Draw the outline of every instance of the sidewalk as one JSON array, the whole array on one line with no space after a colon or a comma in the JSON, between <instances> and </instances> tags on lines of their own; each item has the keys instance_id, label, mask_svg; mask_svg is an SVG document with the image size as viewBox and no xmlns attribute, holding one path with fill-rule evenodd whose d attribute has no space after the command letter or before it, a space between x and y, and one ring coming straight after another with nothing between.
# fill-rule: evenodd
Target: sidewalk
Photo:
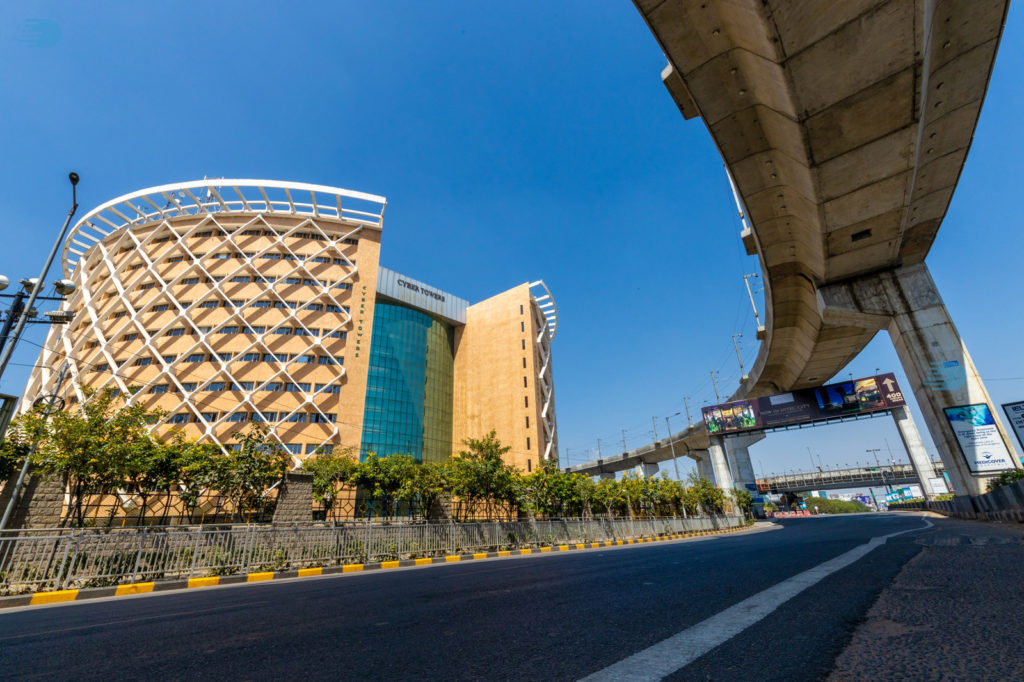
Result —
<instances>
[{"instance_id":1,"label":"sidewalk","mask_svg":"<svg viewBox=\"0 0 1024 682\"><path fill-rule=\"evenodd\" d=\"M890 586L883 590L854 635L848 647L837 657L830 679L839 681L873 679L900 680L1024 680L1024 655L1019 651L1024 639L1024 525L954 520L927 513L935 527L902 541L920 544L923 549L907 563Z\"/></svg>"}]
</instances>

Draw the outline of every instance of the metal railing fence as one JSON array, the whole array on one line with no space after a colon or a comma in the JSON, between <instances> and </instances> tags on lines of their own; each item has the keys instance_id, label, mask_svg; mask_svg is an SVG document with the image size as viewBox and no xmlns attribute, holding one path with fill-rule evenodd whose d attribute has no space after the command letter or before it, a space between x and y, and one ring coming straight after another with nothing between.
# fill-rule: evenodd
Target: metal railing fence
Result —
<instances>
[{"instance_id":1,"label":"metal railing fence","mask_svg":"<svg viewBox=\"0 0 1024 682\"><path fill-rule=\"evenodd\" d=\"M686 518L600 519L563 518L530 521L417 524L346 523L294 526L248 525L219 527L183 526L25 530L0 533L0 595L49 590L106 586L163 579L209 576L435 556L549 545L611 541L733 527L743 524L740 516Z\"/></svg>"}]
</instances>

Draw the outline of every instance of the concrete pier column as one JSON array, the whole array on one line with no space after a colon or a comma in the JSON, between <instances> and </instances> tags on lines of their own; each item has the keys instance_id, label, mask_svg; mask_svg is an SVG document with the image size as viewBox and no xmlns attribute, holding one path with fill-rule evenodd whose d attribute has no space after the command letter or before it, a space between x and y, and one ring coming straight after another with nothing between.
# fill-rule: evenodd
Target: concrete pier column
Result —
<instances>
[{"instance_id":1,"label":"concrete pier column","mask_svg":"<svg viewBox=\"0 0 1024 682\"><path fill-rule=\"evenodd\" d=\"M716 481L713 467L711 465L710 453L706 450L693 450L688 453L695 461L697 465L697 475L706 479L714 484Z\"/></svg>"},{"instance_id":2,"label":"concrete pier column","mask_svg":"<svg viewBox=\"0 0 1024 682\"><path fill-rule=\"evenodd\" d=\"M644 478L652 478L659 472L659 465L655 462L641 462L637 467L638 473Z\"/></svg>"},{"instance_id":3,"label":"concrete pier column","mask_svg":"<svg viewBox=\"0 0 1024 682\"><path fill-rule=\"evenodd\" d=\"M716 486L721 489L726 490L730 490L734 488L734 480L725 451L723 440L721 437L711 437L708 452L710 456L711 464L714 471Z\"/></svg>"},{"instance_id":4,"label":"concrete pier column","mask_svg":"<svg viewBox=\"0 0 1024 682\"><path fill-rule=\"evenodd\" d=\"M617 475L613 472L602 472L598 475L600 479L609 479L614 480L616 476Z\"/></svg>"},{"instance_id":5,"label":"concrete pier column","mask_svg":"<svg viewBox=\"0 0 1024 682\"><path fill-rule=\"evenodd\" d=\"M923 493L928 500L936 493L931 484L931 479L938 477L931 460L925 449L916 425L908 408L903 407L892 410L892 415L899 432L914 471L919 481Z\"/></svg>"},{"instance_id":6,"label":"concrete pier column","mask_svg":"<svg viewBox=\"0 0 1024 682\"><path fill-rule=\"evenodd\" d=\"M731 463L731 469L735 478L735 482L738 487L748 489L751 493L756 495L756 479L749 451L751 445L764 439L765 435L761 433L732 436L724 439L727 455ZM747 484L755 486L753 489L747 488Z\"/></svg>"},{"instance_id":7,"label":"concrete pier column","mask_svg":"<svg viewBox=\"0 0 1024 682\"><path fill-rule=\"evenodd\" d=\"M978 495L986 491L988 481L997 473L973 473L945 414L946 408L968 405L986 405L995 420L1001 445L991 449L989 461L1004 460L1007 468L1022 467L987 391L926 266L919 264L864 276L818 289L818 301L823 320L829 325L845 325L887 330L891 338L925 419L926 425L957 495Z\"/></svg>"}]
</instances>

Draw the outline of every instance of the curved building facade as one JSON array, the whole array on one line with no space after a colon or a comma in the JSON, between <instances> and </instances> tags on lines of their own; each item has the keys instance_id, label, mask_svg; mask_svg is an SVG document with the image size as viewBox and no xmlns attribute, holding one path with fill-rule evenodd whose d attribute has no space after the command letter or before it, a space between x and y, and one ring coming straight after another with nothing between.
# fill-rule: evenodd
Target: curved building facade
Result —
<instances>
[{"instance_id":1,"label":"curved building facade","mask_svg":"<svg viewBox=\"0 0 1024 682\"><path fill-rule=\"evenodd\" d=\"M379 266L384 197L319 185L251 180L209 180L152 188L119 197L89 212L74 228L62 254L65 272L79 287L65 307L76 314L72 324L52 330L26 393L26 403L52 384L63 361L68 361L71 381L62 388L69 410L87 398L88 390L112 389L167 416L155 429L181 428L189 436L232 448L235 436L248 422L264 422L297 463L316 451L347 448L362 455L403 453L431 462L450 456L464 437L477 437L493 428L513 449L509 460L525 469L557 455L549 345L556 322L554 304L542 283L526 284L475 305ZM508 394L513 383L524 403Z\"/></svg>"}]
</instances>

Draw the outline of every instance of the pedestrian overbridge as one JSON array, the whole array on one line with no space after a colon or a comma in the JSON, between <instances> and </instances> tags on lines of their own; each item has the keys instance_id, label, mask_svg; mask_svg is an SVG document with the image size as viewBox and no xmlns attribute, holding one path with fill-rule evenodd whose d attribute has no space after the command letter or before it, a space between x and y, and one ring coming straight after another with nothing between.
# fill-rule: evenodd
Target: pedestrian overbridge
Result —
<instances>
[{"instance_id":1,"label":"pedestrian overbridge","mask_svg":"<svg viewBox=\"0 0 1024 682\"><path fill-rule=\"evenodd\" d=\"M888 331L956 493L982 493L992 472L981 460L963 456L944 409L967 405L993 405L924 262L948 208L969 149L991 74L1008 7L1008 0L907 0L830 2L825 0L633 0L669 61L661 78L686 120L701 117L719 150L745 208L749 224L741 236L748 254L759 256L764 283L766 312L760 350L751 370L730 400L780 393L824 383L846 365L883 329ZM603 473L670 459L670 446L692 452L715 447L698 424L665 440L570 470ZM1005 467L1021 467L1003 427L997 423Z\"/></svg>"},{"instance_id":2,"label":"pedestrian overbridge","mask_svg":"<svg viewBox=\"0 0 1024 682\"><path fill-rule=\"evenodd\" d=\"M866 486L885 487L914 484L919 484L919 479L911 464L897 464L875 467L861 467L841 469L823 469L812 472L798 472L767 477L756 480L758 491L762 493L794 493L815 490L830 490L852 488ZM941 476L944 468L941 462L933 462L933 469Z\"/></svg>"}]
</instances>

